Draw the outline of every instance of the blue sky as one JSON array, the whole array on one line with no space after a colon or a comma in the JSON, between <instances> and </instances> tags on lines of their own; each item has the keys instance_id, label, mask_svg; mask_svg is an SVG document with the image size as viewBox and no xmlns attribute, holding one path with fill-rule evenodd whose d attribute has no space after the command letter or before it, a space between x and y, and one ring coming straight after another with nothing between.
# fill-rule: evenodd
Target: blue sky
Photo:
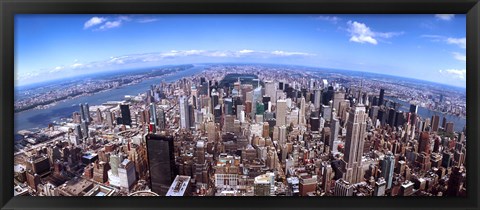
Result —
<instances>
[{"instance_id":1,"label":"blue sky","mask_svg":"<svg viewBox=\"0 0 480 210\"><path fill-rule=\"evenodd\" d=\"M276 15L98 15L16 15L15 20L15 84L20 86L59 78L112 70L187 63L224 62L245 62L291 64L372 72L394 75L425 80L462 87L466 87L466 39L466 20L463 14L449 15Z\"/></svg>"}]
</instances>

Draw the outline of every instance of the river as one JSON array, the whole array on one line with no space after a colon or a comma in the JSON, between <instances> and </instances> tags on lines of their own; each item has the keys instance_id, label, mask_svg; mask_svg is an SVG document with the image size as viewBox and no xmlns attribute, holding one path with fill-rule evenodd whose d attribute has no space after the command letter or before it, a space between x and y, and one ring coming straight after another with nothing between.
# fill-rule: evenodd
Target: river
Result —
<instances>
[{"instance_id":1,"label":"river","mask_svg":"<svg viewBox=\"0 0 480 210\"><path fill-rule=\"evenodd\" d=\"M125 95L137 95L146 92L152 84L160 84L161 81L170 82L199 73L207 66L204 65L195 65L194 67L166 76L158 78L147 79L139 83L108 90L94 94L82 96L72 99L65 100L57 103L56 104L45 109L33 109L21 112L15 114L15 133L21 130L28 130L46 127L54 121L58 121L62 118L72 117L73 112L80 110L78 104L83 103L87 103L90 105L99 105L108 101L117 101L124 100Z\"/></svg>"},{"instance_id":2,"label":"river","mask_svg":"<svg viewBox=\"0 0 480 210\"><path fill-rule=\"evenodd\" d=\"M454 130L458 132L463 131L463 129L466 123L466 119L465 118L450 114L430 110L426 108L418 106L418 110L417 112L423 119L430 118L435 115L438 115L440 120L439 125L441 126L443 121L443 117L444 115L447 120L447 122L453 122L454 124ZM406 112L408 112L410 107L410 103L391 97L385 97L385 98L396 102L401 104L400 110Z\"/></svg>"},{"instance_id":3,"label":"river","mask_svg":"<svg viewBox=\"0 0 480 210\"><path fill-rule=\"evenodd\" d=\"M62 118L71 117L74 111L79 111L78 103L87 103L90 105L99 105L108 101L116 101L123 100L126 95L137 95L148 90L152 84L160 84L161 81L172 82L185 77L200 73L207 65L195 65L194 67L165 77L148 79L136 84L121 87L90 95L83 96L76 98L62 101L46 109L33 109L21 112L15 114L15 133L21 130L28 130L38 128L46 127L54 121L58 121ZM446 120L454 123L454 129L457 131L462 131L467 119L448 114L445 114ZM440 124L442 121L444 114L439 112L429 110L420 106L418 109L418 114L423 118L430 118L436 114L440 116ZM407 112L410 106L408 102L402 101L395 98L385 97L391 100L401 103L402 105L400 109Z\"/></svg>"}]
</instances>

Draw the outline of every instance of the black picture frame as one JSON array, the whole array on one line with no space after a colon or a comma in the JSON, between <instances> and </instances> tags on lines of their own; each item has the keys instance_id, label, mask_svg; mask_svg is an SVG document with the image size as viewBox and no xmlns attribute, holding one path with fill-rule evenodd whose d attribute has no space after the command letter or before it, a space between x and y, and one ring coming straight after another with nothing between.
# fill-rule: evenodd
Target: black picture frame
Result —
<instances>
[{"instance_id":1,"label":"black picture frame","mask_svg":"<svg viewBox=\"0 0 480 210\"><path fill-rule=\"evenodd\" d=\"M479 204L479 158L480 144L478 143L480 126L478 113L480 96L479 76L480 20L480 5L477 0L296 0L131 0L1 0L0 6L1 22L1 43L0 104L0 163L2 167L0 175L0 209L170 209L337 209L479 209ZM470 140L467 144L467 178L468 182L467 197L385 197L381 198L369 197L362 198L354 197L326 197L322 198L300 197L177 197L110 197L106 198L86 197L13 197L13 136L14 114L13 110L14 86L14 14L152 14L154 13L165 14L308 14L460 14L467 14L467 47L466 51L467 61L467 131Z\"/></svg>"}]
</instances>

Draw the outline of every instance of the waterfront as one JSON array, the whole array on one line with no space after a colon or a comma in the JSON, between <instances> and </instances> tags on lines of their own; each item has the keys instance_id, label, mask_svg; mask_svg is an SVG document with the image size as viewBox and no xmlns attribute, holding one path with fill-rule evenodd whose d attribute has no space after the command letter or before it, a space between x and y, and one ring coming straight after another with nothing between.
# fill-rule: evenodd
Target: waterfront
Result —
<instances>
[{"instance_id":1,"label":"waterfront","mask_svg":"<svg viewBox=\"0 0 480 210\"><path fill-rule=\"evenodd\" d=\"M71 117L72 113L79 110L78 104L83 103L87 103L90 105L99 105L108 101L119 101L124 99L125 95L135 95L147 91L152 84L158 84L163 81L168 82L172 82L187 76L201 72L205 67L205 65L195 65L195 67L169 75L164 77L148 79L136 84L126 86L101 92L95 94L87 95L59 102L49 108L43 109L32 109L15 114L15 133L21 130L47 127L49 123L60 120L62 118Z\"/></svg>"},{"instance_id":2,"label":"waterfront","mask_svg":"<svg viewBox=\"0 0 480 210\"><path fill-rule=\"evenodd\" d=\"M116 101L123 100L126 95L136 95L149 89L151 84L158 84L162 81L168 82L172 82L182 78L188 76L201 72L208 65L195 65L195 67L163 77L148 79L136 84L109 90L95 94L83 96L59 102L51 107L44 109L32 109L15 114L15 133L21 130L47 127L49 123L60 120L62 118L71 117L72 113L78 110L78 104L83 103L87 103L90 105L99 105L108 101ZM449 114L445 114L427 109L423 107L418 107L418 113L423 119L430 118L435 114L439 115L442 120L444 115L449 122L453 122L455 131L462 131L467 120L464 118ZM386 97L386 98L402 104L400 110L404 111L408 111L409 103L392 97Z\"/></svg>"},{"instance_id":3,"label":"waterfront","mask_svg":"<svg viewBox=\"0 0 480 210\"><path fill-rule=\"evenodd\" d=\"M424 119L430 118L435 115L438 115L440 118L440 123L442 123L443 117L444 115L447 120L447 122L453 122L454 124L454 130L458 132L463 131L463 129L466 124L466 119L461 117L449 114L445 114L437 111L433 111L423 107L419 106L418 107L418 114ZM406 112L410 111L409 110L410 104L407 102L391 97L387 97L385 98L396 102L401 104L400 110Z\"/></svg>"}]
</instances>

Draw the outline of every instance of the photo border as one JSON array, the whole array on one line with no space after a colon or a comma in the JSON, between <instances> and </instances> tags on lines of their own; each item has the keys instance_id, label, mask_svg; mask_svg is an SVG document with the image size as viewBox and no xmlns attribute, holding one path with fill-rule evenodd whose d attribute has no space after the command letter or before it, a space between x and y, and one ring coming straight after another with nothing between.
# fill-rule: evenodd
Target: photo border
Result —
<instances>
[{"instance_id":1,"label":"photo border","mask_svg":"<svg viewBox=\"0 0 480 210\"><path fill-rule=\"evenodd\" d=\"M2 167L0 175L0 209L160 209L211 209L215 208L230 209L346 209L350 208L361 209L476 209L480 206L476 198L480 195L478 185L480 167L478 163L480 147L478 142L480 126L478 113L480 96L479 75L479 67L480 27L479 22L480 6L477 0L309 0L173 0L116 0L89 0L85 1L73 0L0 0L1 27L0 35L2 40L0 45L1 53L0 59L1 65L0 79L2 86L0 90L0 163ZM14 15L19 14L343 14L467 14L467 47L466 51L467 61L467 140L467 176L467 197L322 197L170 197L105 197L101 198L91 197L13 197L13 136L14 114L13 110L14 88Z\"/></svg>"}]
</instances>

